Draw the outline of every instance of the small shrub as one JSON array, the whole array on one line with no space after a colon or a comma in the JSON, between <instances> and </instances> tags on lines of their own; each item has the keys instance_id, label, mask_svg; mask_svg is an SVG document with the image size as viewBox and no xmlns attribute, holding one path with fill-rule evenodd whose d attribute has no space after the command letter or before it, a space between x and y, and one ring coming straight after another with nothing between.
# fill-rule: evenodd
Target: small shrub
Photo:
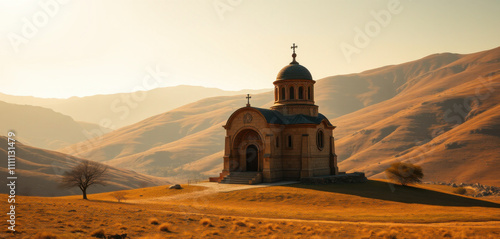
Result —
<instances>
[{"instance_id":1,"label":"small shrub","mask_svg":"<svg viewBox=\"0 0 500 239\"><path fill-rule=\"evenodd\" d=\"M388 234L388 232L384 230L377 232L376 236L378 237L382 237Z\"/></svg>"},{"instance_id":2,"label":"small shrub","mask_svg":"<svg viewBox=\"0 0 500 239\"><path fill-rule=\"evenodd\" d=\"M122 191L117 191L119 192L114 192L110 195L112 196L119 202L123 201L121 200L125 200L127 199L126 197L127 193Z\"/></svg>"},{"instance_id":3,"label":"small shrub","mask_svg":"<svg viewBox=\"0 0 500 239\"><path fill-rule=\"evenodd\" d=\"M161 224L158 228L158 230L162 231L163 232L171 232L171 224L169 223L165 223Z\"/></svg>"},{"instance_id":4,"label":"small shrub","mask_svg":"<svg viewBox=\"0 0 500 239\"><path fill-rule=\"evenodd\" d=\"M463 187L458 187L454 189L453 192L453 193L463 195L467 194L466 193L466 189Z\"/></svg>"},{"instance_id":5,"label":"small shrub","mask_svg":"<svg viewBox=\"0 0 500 239\"><path fill-rule=\"evenodd\" d=\"M204 218L200 220L200 224L206 227L213 227L211 220L208 218Z\"/></svg>"},{"instance_id":6,"label":"small shrub","mask_svg":"<svg viewBox=\"0 0 500 239\"><path fill-rule=\"evenodd\" d=\"M101 228L102 229L98 229L92 232L91 235L92 237L101 238L106 238L104 230Z\"/></svg>"},{"instance_id":7,"label":"small shrub","mask_svg":"<svg viewBox=\"0 0 500 239\"><path fill-rule=\"evenodd\" d=\"M155 225L159 225L159 222L157 218L150 218L149 221L150 224Z\"/></svg>"},{"instance_id":8,"label":"small shrub","mask_svg":"<svg viewBox=\"0 0 500 239\"><path fill-rule=\"evenodd\" d=\"M37 239L57 239L57 236L54 234L50 232L43 231L38 233L32 238Z\"/></svg>"},{"instance_id":9,"label":"small shrub","mask_svg":"<svg viewBox=\"0 0 500 239\"><path fill-rule=\"evenodd\" d=\"M265 224L264 227L265 229L274 230L276 229L277 225L276 225L272 223L267 223L269 224Z\"/></svg>"},{"instance_id":10,"label":"small shrub","mask_svg":"<svg viewBox=\"0 0 500 239\"><path fill-rule=\"evenodd\" d=\"M390 165L392 166L384 170L388 178L393 181L399 183L403 186L407 186L408 184L415 183L420 183L424 175L421 167L410 163L397 162Z\"/></svg>"},{"instance_id":11,"label":"small shrub","mask_svg":"<svg viewBox=\"0 0 500 239\"><path fill-rule=\"evenodd\" d=\"M213 236L220 235L220 232L217 230L209 230L211 231L206 231L202 233L202 237L208 237Z\"/></svg>"},{"instance_id":12,"label":"small shrub","mask_svg":"<svg viewBox=\"0 0 500 239\"><path fill-rule=\"evenodd\" d=\"M233 223L236 225L242 227L246 227L246 223L243 221L237 221Z\"/></svg>"},{"instance_id":13,"label":"small shrub","mask_svg":"<svg viewBox=\"0 0 500 239\"><path fill-rule=\"evenodd\" d=\"M160 235L150 235L148 236L141 237L138 239L162 239L165 238Z\"/></svg>"},{"instance_id":14,"label":"small shrub","mask_svg":"<svg viewBox=\"0 0 500 239\"><path fill-rule=\"evenodd\" d=\"M110 235L106 238L109 239L123 239L128 238L127 235L128 234L117 234L113 235Z\"/></svg>"},{"instance_id":15,"label":"small shrub","mask_svg":"<svg viewBox=\"0 0 500 239\"><path fill-rule=\"evenodd\" d=\"M444 231L442 237L445 238L452 238L453 237L451 232L447 231L445 233Z\"/></svg>"},{"instance_id":16,"label":"small shrub","mask_svg":"<svg viewBox=\"0 0 500 239\"><path fill-rule=\"evenodd\" d=\"M383 231L379 231L376 235L379 237L381 237L387 239L397 239L397 234L398 232L394 230L392 230L389 232L382 230Z\"/></svg>"},{"instance_id":17,"label":"small shrub","mask_svg":"<svg viewBox=\"0 0 500 239\"><path fill-rule=\"evenodd\" d=\"M312 231L313 230L312 227L308 226L304 226L300 229L302 229L302 231Z\"/></svg>"},{"instance_id":18,"label":"small shrub","mask_svg":"<svg viewBox=\"0 0 500 239\"><path fill-rule=\"evenodd\" d=\"M398 234L398 231L394 230L391 230L388 236L387 237L387 238L392 239L396 239Z\"/></svg>"}]
</instances>

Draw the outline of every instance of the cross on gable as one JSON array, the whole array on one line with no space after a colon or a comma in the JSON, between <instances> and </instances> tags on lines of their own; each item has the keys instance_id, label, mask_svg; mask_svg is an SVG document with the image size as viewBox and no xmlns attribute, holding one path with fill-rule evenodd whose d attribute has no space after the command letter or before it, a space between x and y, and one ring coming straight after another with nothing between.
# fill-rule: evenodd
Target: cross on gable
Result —
<instances>
[{"instance_id":1,"label":"cross on gable","mask_svg":"<svg viewBox=\"0 0 500 239\"><path fill-rule=\"evenodd\" d=\"M250 107L250 101L249 103L250 98L253 98L249 95L251 94L247 94L247 98L246 96L247 102L247 107Z\"/></svg>"}]
</instances>

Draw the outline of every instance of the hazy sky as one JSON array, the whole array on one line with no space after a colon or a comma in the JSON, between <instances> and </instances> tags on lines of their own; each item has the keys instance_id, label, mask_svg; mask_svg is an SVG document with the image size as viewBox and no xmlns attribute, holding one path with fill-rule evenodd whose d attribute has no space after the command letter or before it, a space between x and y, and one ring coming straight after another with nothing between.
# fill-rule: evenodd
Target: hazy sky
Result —
<instances>
[{"instance_id":1,"label":"hazy sky","mask_svg":"<svg viewBox=\"0 0 500 239\"><path fill-rule=\"evenodd\" d=\"M468 53L500 47L500 1L434 1L348 0L344 1L240 0L119 1L103 0L0 0L0 93L46 97L64 97L125 92L162 86L184 85L198 85L229 90L270 88L279 70L291 61L291 43L297 43L297 61L311 70L314 80L334 75L353 73L391 64L396 64L421 58L429 54L445 52Z\"/></svg>"}]
</instances>

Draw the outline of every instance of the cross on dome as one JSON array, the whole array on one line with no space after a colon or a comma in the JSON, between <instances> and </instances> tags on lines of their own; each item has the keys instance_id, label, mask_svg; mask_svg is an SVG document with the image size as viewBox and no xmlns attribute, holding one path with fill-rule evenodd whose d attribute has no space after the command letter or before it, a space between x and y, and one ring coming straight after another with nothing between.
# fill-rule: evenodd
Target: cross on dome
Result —
<instances>
[{"instance_id":1,"label":"cross on dome","mask_svg":"<svg viewBox=\"0 0 500 239\"><path fill-rule=\"evenodd\" d=\"M299 47L295 45L295 44L294 42L291 48L292 50L293 48L293 52L295 55L295 49Z\"/></svg>"},{"instance_id":2,"label":"cross on dome","mask_svg":"<svg viewBox=\"0 0 500 239\"><path fill-rule=\"evenodd\" d=\"M292 44L291 49L293 49L293 55L292 53L293 61L289 64L298 64L298 63L295 59L297 55L295 52L295 49L299 47L293 43L293 46Z\"/></svg>"}]
</instances>

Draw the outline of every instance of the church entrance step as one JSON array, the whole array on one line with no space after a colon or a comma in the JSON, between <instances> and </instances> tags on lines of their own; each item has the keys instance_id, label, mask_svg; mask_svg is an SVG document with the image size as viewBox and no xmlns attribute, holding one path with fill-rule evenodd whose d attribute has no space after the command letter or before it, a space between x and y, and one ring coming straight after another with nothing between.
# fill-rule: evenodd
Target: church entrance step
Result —
<instances>
[{"instance_id":1,"label":"church entrance step","mask_svg":"<svg viewBox=\"0 0 500 239\"><path fill-rule=\"evenodd\" d=\"M261 181L261 176L260 172L231 172L230 174L225 176L221 181L220 183L233 184L251 184L260 183Z\"/></svg>"}]
</instances>

